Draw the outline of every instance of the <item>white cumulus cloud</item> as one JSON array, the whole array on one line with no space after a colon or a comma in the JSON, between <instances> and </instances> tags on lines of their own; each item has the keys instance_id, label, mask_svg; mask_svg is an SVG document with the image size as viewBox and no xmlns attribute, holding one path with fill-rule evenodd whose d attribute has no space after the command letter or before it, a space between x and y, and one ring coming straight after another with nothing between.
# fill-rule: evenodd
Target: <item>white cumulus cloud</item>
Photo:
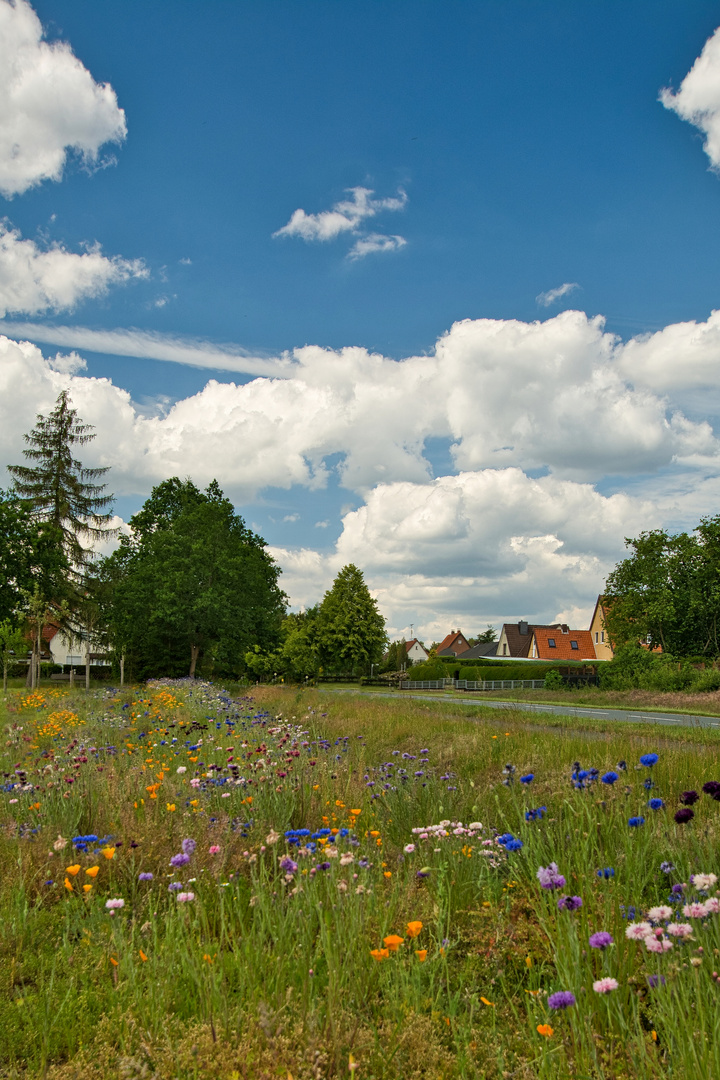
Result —
<instances>
[{"instance_id":1,"label":"white cumulus cloud","mask_svg":"<svg viewBox=\"0 0 720 1080\"><path fill-rule=\"evenodd\" d=\"M48 180L60 180L69 151L75 151L86 164L97 163L100 147L109 142L119 143L125 138L127 129L124 111L119 108L115 92L109 84L97 84L66 42L44 42L41 22L27 0L0 0L0 192L9 198Z\"/></svg>"},{"instance_id":2,"label":"white cumulus cloud","mask_svg":"<svg viewBox=\"0 0 720 1080\"><path fill-rule=\"evenodd\" d=\"M110 286L125 282L132 278L146 277L148 272L141 260L129 260L103 255L99 247L95 246L79 254L68 251L60 243L43 248L31 240L22 238L18 230L10 228L7 222L0 222L0 315L11 313L35 314L49 309L56 310L71 308L82 300L103 295Z\"/></svg>"},{"instance_id":3,"label":"white cumulus cloud","mask_svg":"<svg viewBox=\"0 0 720 1080\"><path fill-rule=\"evenodd\" d=\"M274 237L298 237L308 242L333 240L343 233L357 235L358 239L348 253L350 260L360 259L372 253L394 251L405 245L406 241L402 236L377 233L363 234L361 227L362 223L384 211L399 211L404 209L407 203L407 194L400 188L397 196L375 200L373 190L363 187L348 188L349 199L338 201L330 210L308 215L302 208L294 211L288 223L274 233Z\"/></svg>"},{"instance_id":4,"label":"white cumulus cloud","mask_svg":"<svg viewBox=\"0 0 720 1080\"><path fill-rule=\"evenodd\" d=\"M704 149L714 168L720 168L720 26L707 41L702 51L675 94L668 87L661 91L660 100L665 107L674 111L683 119L691 123L705 135Z\"/></svg>"}]
</instances>

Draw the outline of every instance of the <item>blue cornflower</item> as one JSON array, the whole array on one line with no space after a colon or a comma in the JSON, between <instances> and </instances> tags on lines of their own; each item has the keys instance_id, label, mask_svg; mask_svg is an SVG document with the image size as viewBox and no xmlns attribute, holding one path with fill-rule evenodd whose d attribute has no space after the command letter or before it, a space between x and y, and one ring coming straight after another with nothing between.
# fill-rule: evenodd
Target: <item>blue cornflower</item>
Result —
<instances>
[{"instance_id":1,"label":"blue cornflower","mask_svg":"<svg viewBox=\"0 0 720 1080\"><path fill-rule=\"evenodd\" d=\"M541 820L544 814L548 809L544 806L535 809L531 809L525 812L525 817L526 821Z\"/></svg>"},{"instance_id":2,"label":"blue cornflower","mask_svg":"<svg viewBox=\"0 0 720 1080\"><path fill-rule=\"evenodd\" d=\"M524 784L530 784L534 778L534 774L530 773L520 777L520 782Z\"/></svg>"},{"instance_id":3,"label":"blue cornflower","mask_svg":"<svg viewBox=\"0 0 720 1080\"><path fill-rule=\"evenodd\" d=\"M513 851L518 850L523 847L523 843L520 839L516 838L511 838L505 842L504 846L506 851Z\"/></svg>"},{"instance_id":4,"label":"blue cornflower","mask_svg":"<svg viewBox=\"0 0 720 1080\"><path fill-rule=\"evenodd\" d=\"M610 785L614 784L619 778L618 774L614 771L610 771L601 776L601 782L605 784Z\"/></svg>"},{"instance_id":5,"label":"blue cornflower","mask_svg":"<svg viewBox=\"0 0 720 1080\"><path fill-rule=\"evenodd\" d=\"M504 847L508 841L514 839L513 834L508 832L500 835L496 838L498 843Z\"/></svg>"},{"instance_id":6,"label":"blue cornflower","mask_svg":"<svg viewBox=\"0 0 720 1080\"><path fill-rule=\"evenodd\" d=\"M641 764L647 767L652 767L659 759L659 755L654 753L642 755L639 760Z\"/></svg>"},{"instance_id":7,"label":"blue cornflower","mask_svg":"<svg viewBox=\"0 0 720 1080\"><path fill-rule=\"evenodd\" d=\"M644 817L640 816L629 818L628 823L629 827L638 827L644 825L645 821Z\"/></svg>"},{"instance_id":8,"label":"blue cornflower","mask_svg":"<svg viewBox=\"0 0 720 1080\"><path fill-rule=\"evenodd\" d=\"M663 807L664 803L662 799L658 798L653 798L649 800L648 805L652 810L657 810Z\"/></svg>"},{"instance_id":9,"label":"blue cornflower","mask_svg":"<svg viewBox=\"0 0 720 1080\"><path fill-rule=\"evenodd\" d=\"M660 868L663 873L668 874L672 872L675 868L671 862L665 861L661 864Z\"/></svg>"},{"instance_id":10,"label":"blue cornflower","mask_svg":"<svg viewBox=\"0 0 720 1080\"><path fill-rule=\"evenodd\" d=\"M655 786L654 783L650 777L644 780L643 785L646 790L651 790Z\"/></svg>"},{"instance_id":11,"label":"blue cornflower","mask_svg":"<svg viewBox=\"0 0 720 1080\"><path fill-rule=\"evenodd\" d=\"M606 880L615 876L615 872L613 868L609 867L605 867L607 868L600 869L596 871L596 876L606 879Z\"/></svg>"}]
</instances>

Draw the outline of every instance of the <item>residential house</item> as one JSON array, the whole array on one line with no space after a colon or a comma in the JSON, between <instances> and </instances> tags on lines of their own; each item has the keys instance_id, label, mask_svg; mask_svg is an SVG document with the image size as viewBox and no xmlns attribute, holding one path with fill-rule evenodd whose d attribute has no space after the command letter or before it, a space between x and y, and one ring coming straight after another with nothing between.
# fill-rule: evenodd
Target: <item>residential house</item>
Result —
<instances>
[{"instance_id":1,"label":"residential house","mask_svg":"<svg viewBox=\"0 0 720 1080\"><path fill-rule=\"evenodd\" d=\"M405 643L407 655L408 659L416 663L424 661L428 659L429 653L418 639L415 638Z\"/></svg>"},{"instance_id":2,"label":"residential house","mask_svg":"<svg viewBox=\"0 0 720 1080\"><path fill-rule=\"evenodd\" d=\"M438 657L445 656L458 656L463 655L469 651L470 647L466 639L459 629L456 631L452 630L450 632L437 647L436 653Z\"/></svg>"},{"instance_id":3,"label":"residential house","mask_svg":"<svg viewBox=\"0 0 720 1080\"><path fill-rule=\"evenodd\" d=\"M46 627L43 632L43 636L48 642L52 660L56 665L80 667L86 664L87 642L69 638L65 632L54 627ZM110 666L111 662L107 655L107 650L102 650L99 642L91 637L89 658L92 666Z\"/></svg>"},{"instance_id":4,"label":"residential house","mask_svg":"<svg viewBox=\"0 0 720 1080\"><path fill-rule=\"evenodd\" d=\"M498 641L496 655L502 657L529 658L533 630L541 628L559 631L561 624L557 623L549 625L543 624L530 624L526 621L521 621L516 624L504 624Z\"/></svg>"},{"instance_id":5,"label":"residential house","mask_svg":"<svg viewBox=\"0 0 720 1080\"><path fill-rule=\"evenodd\" d=\"M570 629L564 623L557 629L546 627L533 627L529 654L530 658L544 660L585 661L594 661L596 657L592 636L590 632L585 630L578 631Z\"/></svg>"},{"instance_id":6,"label":"residential house","mask_svg":"<svg viewBox=\"0 0 720 1080\"><path fill-rule=\"evenodd\" d=\"M606 609L603 596L598 596L589 629L593 642L597 660L613 660L614 652L605 624Z\"/></svg>"},{"instance_id":7,"label":"residential house","mask_svg":"<svg viewBox=\"0 0 720 1080\"><path fill-rule=\"evenodd\" d=\"M462 654L464 660L479 659L489 657L494 657L497 655L498 641L492 642L481 642L472 647L466 652Z\"/></svg>"}]
</instances>

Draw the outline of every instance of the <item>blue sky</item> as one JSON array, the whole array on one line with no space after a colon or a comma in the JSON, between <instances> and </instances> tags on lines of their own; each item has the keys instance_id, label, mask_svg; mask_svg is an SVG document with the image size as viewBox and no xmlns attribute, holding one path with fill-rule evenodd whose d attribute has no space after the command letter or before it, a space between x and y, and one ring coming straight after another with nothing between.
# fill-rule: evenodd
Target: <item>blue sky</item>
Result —
<instances>
[{"instance_id":1,"label":"blue sky","mask_svg":"<svg viewBox=\"0 0 720 1080\"><path fill-rule=\"evenodd\" d=\"M708 320L720 297L720 181L703 141L720 111L711 79L699 74L687 107L710 118L703 130L657 99L663 87L678 89L720 22L716 3L453 2L154 3L0 0L0 48L33 56L58 40L86 71L86 84L34 86L61 104L39 117L23 113L13 86L0 84L0 105L19 110L15 140L82 146L52 175L39 164L19 181L8 163L1 213L17 235L0 287L7 337L33 342L43 356L6 354L6 459L17 459L28 423L67 382L99 430L94 450L113 466L118 513L127 519L163 475L163 446L168 469L207 479L214 473L246 517L276 548L294 604L317 600L344 559L362 562L395 631L413 623L430 637L458 621L469 634L505 617L584 618L627 536L645 523L685 525L714 510L717 412L713 324L699 347L689 331L667 350L667 327ZM79 272L78 256L96 243L107 261L63 291L48 276L42 296L11 281L21 238L29 265L51 250L68 256L66 282ZM514 372L514 325L541 326L567 309L584 312L587 321L533 331L539 352ZM462 486L502 481L492 505L515 507L488 532L485 500ZM574 498L590 499L603 542L576 536ZM152 358L180 345L203 352L203 367ZM204 393L208 380L255 387L237 396ZM224 431L228 449L208 455L202 427ZM390 408L383 385L398 369L408 376ZM130 333L134 357L118 355L108 331ZM576 354L577 385L559 408L573 375L553 385L554 370L571 371ZM353 348L383 356L382 377L373 371ZM305 346L311 349L297 394L291 388ZM109 83L102 109L87 87ZM427 383L421 358L436 358L438 368ZM33 9L45 32L44 42L32 37ZM257 430L274 433L259 458ZM447 393L441 418L427 402ZM58 349L78 356L51 366ZM130 396L113 399L103 378ZM587 329L601 315L606 337ZM398 422L428 412L411 430ZM306 224L284 229L300 209Z\"/></svg>"}]
</instances>

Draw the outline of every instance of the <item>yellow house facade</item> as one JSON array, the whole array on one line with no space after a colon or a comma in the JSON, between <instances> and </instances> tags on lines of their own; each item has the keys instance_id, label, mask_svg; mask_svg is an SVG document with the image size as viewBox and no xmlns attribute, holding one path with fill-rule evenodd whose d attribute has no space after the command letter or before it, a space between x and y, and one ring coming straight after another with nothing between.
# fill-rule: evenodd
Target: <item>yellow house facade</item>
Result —
<instances>
[{"instance_id":1,"label":"yellow house facade","mask_svg":"<svg viewBox=\"0 0 720 1080\"><path fill-rule=\"evenodd\" d=\"M612 660L614 655L613 649L611 645L605 623L603 600L602 596L599 596L596 603L590 626L590 632L595 650L597 660Z\"/></svg>"}]
</instances>

